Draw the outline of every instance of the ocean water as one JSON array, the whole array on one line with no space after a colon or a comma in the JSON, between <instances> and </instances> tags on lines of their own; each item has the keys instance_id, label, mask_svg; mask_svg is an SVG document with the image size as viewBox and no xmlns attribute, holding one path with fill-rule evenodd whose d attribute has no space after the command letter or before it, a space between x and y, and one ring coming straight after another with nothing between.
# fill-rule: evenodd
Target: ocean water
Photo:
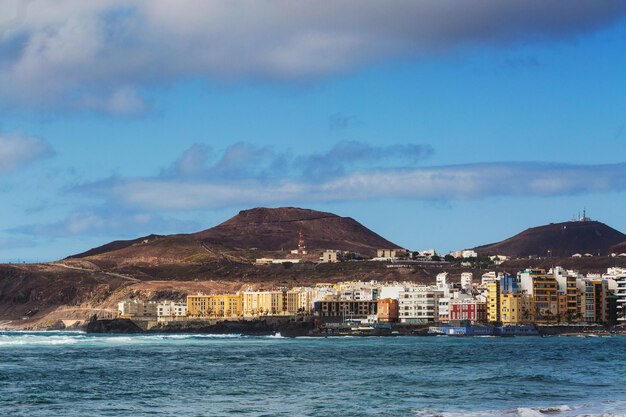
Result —
<instances>
[{"instance_id":1,"label":"ocean water","mask_svg":"<svg viewBox=\"0 0 626 417\"><path fill-rule=\"evenodd\" d=\"M415 416L419 417L488 416L626 416L626 337L594 338L561 337L493 338L402 337L394 338L298 338L191 335L92 335L63 332L0 332L0 416L332 416Z\"/></svg>"}]
</instances>

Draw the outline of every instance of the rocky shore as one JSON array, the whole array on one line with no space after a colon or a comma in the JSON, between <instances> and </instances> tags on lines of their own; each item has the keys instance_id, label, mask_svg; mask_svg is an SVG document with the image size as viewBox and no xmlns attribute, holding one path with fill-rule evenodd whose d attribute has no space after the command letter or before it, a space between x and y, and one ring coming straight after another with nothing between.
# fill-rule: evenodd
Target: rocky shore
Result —
<instances>
[{"instance_id":1,"label":"rocky shore","mask_svg":"<svg viewBox=\"0 0 626 417\"><path fill-rule=\"evenodd\" d=\"M157 333L214 334L238 334L252 336L262 336L278 334L287 337L307 336L315 333L315 323L311 318L299 317L270 317L257 320L228 320L213 322L198 320L178 321L166 323L154 323L150 325L146 322L138 322L128 319L93 320L88 323L85 330L89 333L96 333L153 334Z\"/></svg>"}]
</instances>

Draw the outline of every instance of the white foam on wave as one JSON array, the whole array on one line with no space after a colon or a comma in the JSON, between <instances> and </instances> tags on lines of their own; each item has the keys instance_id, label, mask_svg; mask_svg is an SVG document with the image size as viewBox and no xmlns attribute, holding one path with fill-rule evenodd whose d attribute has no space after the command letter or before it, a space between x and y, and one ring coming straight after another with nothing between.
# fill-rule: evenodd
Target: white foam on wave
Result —
<instances>
[{"instance_id":1,"label":"white foam on wave","mask_svg":"<svg viewBox=\"0 0 626 417\"><path fill-rule=\"evenodd\" d=\"M31 345L66 345L80 343L78 338L70 336L46 336L30 335L10 336L0 335L0 346L8 346Z\"/></svg>"},{"instance_id":2,"label":"white foam on wave","mask_svg":"<svg viewBox=\"0 0 626 417\"><path fill-rule=\"evenodd\" d=\"M159 342L211 339L224 339L241 338L241 334L164 334L142 335L90 335L84 332L47 332L41 331L39 332L18 332L0 333L0 347L7 346L34 346L57 345L75 345L79 344L98 345L129 344L134 343L139 344Z\"/></svg>"},{"instance_id":3,"label":"white foam on wave","mask_svg":"<svg viewBox=\"0 0 626 417\"><path fill-rule=\"evenodd\" d=\"M547 417L551 416L560 417L626 417L626 402L620 402L613 401L609 402L580 404L575 406L564 405L540 407L522 407L512 410L492 410L470 411L448 411L420 410L415 411L415 415L419 417Z\"/></svg>"}]
</instances>

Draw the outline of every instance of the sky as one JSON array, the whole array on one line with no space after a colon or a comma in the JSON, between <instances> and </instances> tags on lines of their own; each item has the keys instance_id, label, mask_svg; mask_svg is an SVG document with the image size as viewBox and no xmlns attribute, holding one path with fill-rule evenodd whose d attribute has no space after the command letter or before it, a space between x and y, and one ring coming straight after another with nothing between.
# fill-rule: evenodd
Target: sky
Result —
<instances>
[{"instance_id":1,"label":"sky","mask_svg":"<svg viewBox=\"0 0 626 417\"><path fill-rule=\"evenodd\" d=\"M400 246L444 252L499 241L532 226L575 219L584 209L589 216L626 233L626 3L622 1L568 0L466 0L412 1L338 0L333 2L276 0L82 1L5 0L0 5L0 262L52 261L108 242L147 235L195 232L214 226L247 208L293 206L332 212L353 218Z\"/></svg>"}]
</instances>

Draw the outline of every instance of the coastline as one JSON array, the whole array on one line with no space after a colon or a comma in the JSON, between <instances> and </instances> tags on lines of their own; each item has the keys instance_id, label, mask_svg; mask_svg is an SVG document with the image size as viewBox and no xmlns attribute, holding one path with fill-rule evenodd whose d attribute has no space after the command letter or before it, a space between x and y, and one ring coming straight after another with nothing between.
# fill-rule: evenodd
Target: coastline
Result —
<instances>
[{"instance_id":1,"label":"coastline","mask_svg":"<svg viewBox=\"0 0 626 417\"><path fill-rule=\"evenodd\" d=\"M538 337L561 336L579 337L622 336L626 334L623 329L613 329L602 326L574 325L536 326L534 332L497 332L493 330L489 332L468 332L453 334L436 334L429 330L432 326L428 324L414 325L405 325L401 324L379 328L364 328L345 326L321 326L311 317L270 317L256 320L227 320L211 322L196 320L151 324L147 322L134 321L130 319L116 319L92 320L84 326L85 333L104 334L206 334L220 335L237 334L249 336L267 336L279 334L285 337L298 337L303 336L318 337L363 336L396 337L402 336L423 337L443 336L456 337L479 337L483 336L504 337ZM469 326L463 329L486 329L480 326Z\"/></svg>"}]
</instances>

